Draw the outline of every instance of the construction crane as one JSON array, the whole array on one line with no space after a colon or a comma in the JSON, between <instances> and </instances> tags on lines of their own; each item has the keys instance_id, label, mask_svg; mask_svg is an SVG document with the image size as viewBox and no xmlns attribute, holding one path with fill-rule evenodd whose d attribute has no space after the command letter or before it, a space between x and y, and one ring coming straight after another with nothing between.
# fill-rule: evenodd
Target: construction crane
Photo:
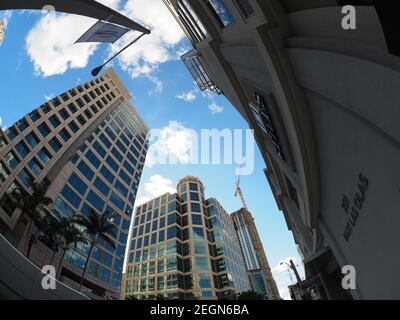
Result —
<instances>
[{"instance_id":1,"label":"construction crane","mask_svg":"<svg viewBox=\"0 0 400 320\"><path fill-rule=\"evenodd\" d=\"M235 194L234 196L237 197L239 194L240 199L242 203L244 209L245 208L248 212L248 208L243 195L242 191L240 187L241 169L241 167L238 176L236 187Z\"/></svg>"}]
</instances>

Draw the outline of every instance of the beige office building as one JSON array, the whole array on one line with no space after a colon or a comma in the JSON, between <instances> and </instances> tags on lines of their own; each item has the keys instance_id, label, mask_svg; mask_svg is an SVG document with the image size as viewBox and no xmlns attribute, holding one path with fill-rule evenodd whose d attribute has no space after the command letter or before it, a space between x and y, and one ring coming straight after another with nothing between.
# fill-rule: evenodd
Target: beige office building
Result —
<instances>
[{"instance_id":1,"label":"beige office building","mask_svg":"<svg viewBox=\"0 0 400 320\"><path fill-rule=\"evenodd\" d=\"M111 236L117 245L115 250L110 246L100 242L93 252L86 278L83 284L85 289L100 295L119 295L124 257L133 207L148 146L147 138L148 128L130 102L131 96L111 67L99 77L89 82L69 90L47 102L24 117L4 131L0 130L0 232L22 252L26 254L27 244L27 237L32 230L27 230L28 220L19 210L13 207L9 194L13 189L29 191L32 182L48 181L50 185L47 194L53 201L53 208L65 216L69 216L76 212L87 216L91 208L100 213L107 212L116 214L114 221L115 228ZM67 251L61 272L61 280L74 288L78 286L88 251L88 245L79 244L76 250L72 248ZM39 267L49 263L52 252L45 244L45 238L33 247L30 259ZM58 266L61 258L57 255L54 265Z\"/></svg>"},{"instance_id":2,"label":"beige office building","mask_svg":"<svg viewBox=\"0 0 400 320\"><path fill-rule=\"evenodd\" d=\"M250 285L232 219L217 200L212 198L206 200L204 194L204 187L201 181L195 177L188 176L179 181L176 194L165 194L138 207L135 214L133 227L129 247L129 254L124 277L122 295L122 299L154 299L162 297L169 299L225 299L234 298L238 293L250 290Z\"/></svg>"}]
</instances>

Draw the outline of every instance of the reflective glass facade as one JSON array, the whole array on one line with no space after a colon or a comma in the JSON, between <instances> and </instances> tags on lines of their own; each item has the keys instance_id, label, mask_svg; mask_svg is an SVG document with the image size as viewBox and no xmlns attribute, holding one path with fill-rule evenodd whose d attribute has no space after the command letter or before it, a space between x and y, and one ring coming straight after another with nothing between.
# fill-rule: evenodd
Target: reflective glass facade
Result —
<instances>
[{"instance_id":1,"label":"reflective glass facade","mask_svg":"<svg viewBox=\"0 0 400 320\"><path fill-rule=\"evenodd\" d=\"M54 200L54 209L66 217L78 212L87 216L91 208L100 213L108 212L115 215L114 221L115 227L111 235L116 244L115 250L98 239L99 244L95 249L89 264L89 269L84 285L89 289L98 293L111 293L119 295L124 257L133 207L148 147L147 135L148 128L129 101L131 97L112 69L108 69L102 76L90 82L72 89L53 99L34 111L0 134L0 227L15 238L23 236L15 231L21 229L20 213L9 206L9 198L7 194L14 188L24 189L29 192L31 183L35 181L39 182L45 179L51 183L47 195ZM77 283L86 261L88 250L88 245L79 245L76 249L72 248L66 253L64 266L61 273L68 283Z\"/></svg>"},{"instance_id":2,"label":"reflective glass facade","mask_svg":"<svg viewBox=\"0 0 400 320\"><path fill-rule=\"evenodd\" d=\"M137 208L134 219L126 271L124 279L122 297L125 298L131 296L141 299L153 299L161 296L171 299L208 299L227 298L238 292L248 290L250 286L238 242L230 216L223 209L216 200L211 199L206 201L204 197L204 187L199 179L192 177L186 177L179 182L176 194L167 194L146 203Z\"/></svg>"}]
</instances>

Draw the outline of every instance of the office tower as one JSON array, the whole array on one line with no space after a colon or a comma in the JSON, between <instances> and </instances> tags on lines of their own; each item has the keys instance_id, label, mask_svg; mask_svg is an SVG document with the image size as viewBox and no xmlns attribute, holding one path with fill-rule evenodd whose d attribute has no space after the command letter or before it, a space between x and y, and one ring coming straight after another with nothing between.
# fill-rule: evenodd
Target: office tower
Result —
<instances>
[{"instance_id":1,"label":"office tower","mask_svg":"<svg viewBox=\"0 0 400 320\"><path fill-rule=\"evenodd\" d=\"M237 293L249 290L250 286L235 230L230 216L215 198L205 200L203 183L197 178L189 176L180 180L175 194L165 194L140 206L136 209L131 237L122 298L127 299L132 297L140 299L150 299L164 297L171 299L224 299L234 297Z\"/></svg>"},{"instance_id":2,"label":"office tower","mask_svg":"<svg viewBox=\"0 0 400 320\"><path fill-rule=\"evenodd\" d=\"M279 292L274 279L260 238L253 218L250 212L244 208L243 208L231 214L231 215L239 241L240 246L242 251L245 263L253 290L269 299L280 299Z\"/></svg>"},{"instance_id":3,"label":"office tower","mask_svg":"<svg viewBox=\"0 0 400 320\"><path fill-rule=\"evenodd\" d=\"M118 295L121 281L124 256L133 207L148 146L147 136L148 128L130 102L131 96L111 67L101 76L89 82L67 91L42 105L1 133L0 147L0 230L6 238L22 251L26 252L26 228L28 224L26 217L13 207L9 195L10 191L17 189L29 191L33 181L40 182L46 180L51 184L46 195L53 200L53 208L64 216L70 216L74 213L88 215L90 208L99 213L108 212L115 215L114 222L115 228L111 237L116 241L117 249L100 242L93 252L85 282L84 287L100 295ZM62 281L76 288L79 283L88 250L88 245L79 245L76 251L72 248L67 251L61 274ZM31 260L39 266L49 263L52 252L41 241L32 248ZM57 258L54 265L58 266Z\"/></svg>"}]
</instances>

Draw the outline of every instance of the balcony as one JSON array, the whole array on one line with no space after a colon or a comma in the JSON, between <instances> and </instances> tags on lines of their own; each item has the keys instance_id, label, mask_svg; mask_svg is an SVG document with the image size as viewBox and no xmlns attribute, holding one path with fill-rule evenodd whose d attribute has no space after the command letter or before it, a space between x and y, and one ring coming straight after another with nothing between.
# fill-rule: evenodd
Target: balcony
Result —
<instances>
[{"instance_id":1,"label":"balcony","mask_svg":"<svg viewBox=\"0 0 400 320\"><path fill-rule=\"evenodd\" d=\"M182 56L181 58L185 64L192 75L197 84L201 91L210 90L218 94L222 94L222 91L217 87L203 67L199 58L199 56L195 50L191 50Z\"/></svg>"}]
</instances>

